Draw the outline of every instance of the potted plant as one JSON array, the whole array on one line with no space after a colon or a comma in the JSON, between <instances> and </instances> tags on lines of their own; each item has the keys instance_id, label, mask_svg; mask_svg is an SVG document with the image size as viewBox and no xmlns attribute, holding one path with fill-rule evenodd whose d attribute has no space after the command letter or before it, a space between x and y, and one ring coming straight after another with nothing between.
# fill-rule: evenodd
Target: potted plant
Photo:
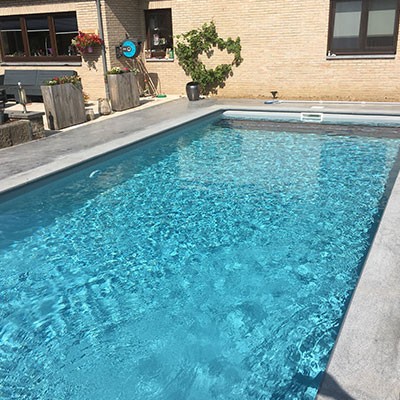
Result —
<instances>
[{"instance_id":1,"label":"potted plant","mask_svg":"<svg viewBox=\"0 0 400 400\"><path fill-rule=\"evenodd\" d=\"M189 82L186 86L186 90L189 100L198 100L200 93L205 94L216 93L218 87L223 87L226 79L232 74L233 66L239 66L243 60L241 56L241 46L239 37L234 40L230 38L226 40L219 37L217 33L215 24L212 20L209 24L205 23L202 27L177 36L177 43L175 49L175 53L181 66L186 74L192 78L192 82ZM221 50L226 50L228 54L233 54L233 61L229 64L221 64L212 69L207 69L203 62L200 60L200 56L204 54L210 59L213 54L215 49Z\"/></svg>"},{"instance_id":2,"label":"potted plant","mask_svg":"<svg viewBox=\"0 0 400 400\"><path fill-rule=\"evenodd\" d=\"M100 36L94 33L86 33L79 31L78 35L72 39L71 44L71 45L75 47L80 54L88 53L92 53L93 51L93 47L97 45L103 45L103 41L100 37Z\"/></svg>"},{"instance_id":3,"label":"potted plant","mask_svg":"<svg viewBox=\"0 0 400 400\"><path fill-rule=\"evenodd\" d=\"M107 79L112 109L115 111L119 111L138 106L140 103L138 85L136 79L137 69L114 67L107 71Z\"/></svg>"},{"instance_id":4,"label":"potted plant","mask_svg":"<svg viewBox=\"0 0 400 400\"><path fill-rule=\"evenodd\" d=\"M77 75L72 76L65 76L57 77L45 82L41 87L41 89L45 111L49 129L55 130L64 128L73 125L85 122L86 118L84 100L82 89L81 78Z\"/></svg>"}]
</instances>

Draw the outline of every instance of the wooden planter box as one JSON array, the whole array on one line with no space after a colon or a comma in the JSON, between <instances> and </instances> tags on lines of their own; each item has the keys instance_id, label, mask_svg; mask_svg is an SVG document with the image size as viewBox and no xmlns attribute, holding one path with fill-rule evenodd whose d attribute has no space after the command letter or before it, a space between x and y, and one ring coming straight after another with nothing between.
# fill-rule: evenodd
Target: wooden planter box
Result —
<instances>
[{"instance_id":1,"label":"wooden planter box","mask_svg":"<svg viewBox=\"0 0 400 400\"><path fill-rule=\"evenodd\" d=\"M138 106L140 103L139 96L139 92L135 74L131 72L126 73L118 74L111 74L107 75L111 103L113 111L120 111Z\"/></svg>"},{"instance_id":2,"label":"wooden planter box","mask_svg":"<svg viewBox=\"0 0 400 400\"><path fill-rule=\"evenodd\" d=\"M64 84L49 86L41 86L41 89L45 111L49 129L54 130L62 129L74 125L82 123L86 121L85 107L83 98L82 89L70 83L66 83Z\"/></svg>"}]
</instances>

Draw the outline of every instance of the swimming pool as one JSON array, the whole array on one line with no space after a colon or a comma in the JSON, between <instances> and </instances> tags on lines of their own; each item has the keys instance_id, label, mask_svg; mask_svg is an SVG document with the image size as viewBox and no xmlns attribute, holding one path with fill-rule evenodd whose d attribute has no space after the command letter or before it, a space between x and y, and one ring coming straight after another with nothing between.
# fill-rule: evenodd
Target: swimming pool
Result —
<instances>
[{"instance_id":1,"label":"swimming pool","mask_svg":"<svg viewBox=\"0 0 400 400\"><path fill-rule=\"evenodd\" d=\"M4 202L1 209L0 317L2 322L0 349L0 396L6 398L133 399L305 399L314 397L346 307L384 204L385 184L397 159L399 139L309 134L250 129L223 119L216 119L142 143L100 164L91 164L75 173Z\"/></svg>"}]
</instances>

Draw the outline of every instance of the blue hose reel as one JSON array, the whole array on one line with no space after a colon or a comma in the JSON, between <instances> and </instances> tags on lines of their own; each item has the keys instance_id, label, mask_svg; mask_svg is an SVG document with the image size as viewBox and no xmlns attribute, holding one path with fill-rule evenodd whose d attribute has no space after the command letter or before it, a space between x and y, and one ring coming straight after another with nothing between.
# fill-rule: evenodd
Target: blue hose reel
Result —
<instances>
[{"instance_id":1,"label":"blue hose reel","mask_svg":"<svg viewBox=\"0 0 400 400\"><path fill-rule=\"evenodd\" d=\"M141 48L141 42L139 42L129 39L127 39L123 41L119 47L118 51L117 56L119 55L119 57L123 56L127 58L135 58L140 54Z\"/></svg>"}]
</instances>

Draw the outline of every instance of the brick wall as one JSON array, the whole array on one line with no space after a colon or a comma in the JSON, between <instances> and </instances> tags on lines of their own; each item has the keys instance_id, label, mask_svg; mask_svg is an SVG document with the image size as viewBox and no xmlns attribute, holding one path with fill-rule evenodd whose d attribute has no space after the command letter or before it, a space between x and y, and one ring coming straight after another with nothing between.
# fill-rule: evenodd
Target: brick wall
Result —
<instances>
[{"instance_id":1,"label":"brick wall","mask_svg":"<svg viewBox=\"0 0 400 400\"><path fill-rule=\"evenodd\" d=\"M218 33L224 38L240 36L243 48L242 53L244 60L240 67L234 70L234 75L227 80L225 88L218 91L220 96L233 97L271 97L270 90L278 90L280 99L289 99L364 100L369 101L400 101L400 83L398 78L400 70L400 63L397 56L393 59L326 59L329 11L329 0L306 0L302 1L282 0L271 1L253 0L244 1L234 0L227 1L219 0L173 0L169 1L157 0L142 1L139 6L143 9L172 8L173 28L174 35L196 28L213 19L216 24ZM188 80L176 61L172 63L164 62L145 62L149 71L158 73L163 91L167 93L183 94L185 84Z\"/></svg>"},{"instance_id":2,"label":"brick wall","mask_svg":"<svg viewBox=\"0 0 400 400\"><path fill-rule=\"evenodd\" d=\"M392 59L326 59L329 10L329 0L305 0L301 2L289 0L266 1L262 0L198 0L102 0L108 67L134 65L128 59L116 59L115 50L127 34L132 38L145 39L144 9L172 8L174 36L199 26L214 19L219 35L224 38L240 36L243 48L242 53L244 60L239 68L235 68L233 76L228 79L224 88L219 90L218 95L228 97L260 97L271 98L270 91L277 90L281 99L361 100L370 101L400 101L400 85L399 81L400 63L397 56ZM58 1L54 0L1 0L0 15L12 15L76 10L80 30L97 30L97 17L95 0ZM185 83L189 81L176 60L172 62L145 62L148 71L158 75L162 93L184 94ZM105 96L102 63L99 48L96 54L83 57L82 65L69 67L78 71L83 79L84 89L93 99ZM2 66L0 72L6 68L15 68Z\"/></svg>"},{"instance_id":3,"label":"brick wall","mask_svg":"<svg viewBox=\"0 0 400 400\"><path fill-rule=\"evenodd\" d=\"M142 38L142 35L144 31L144 17L138 5L139 1L121 0L103 1L103 16L105 32L105 37L107 52L108 67L120 66L133 67L133 61L125 58L116 59L115 48L120 45L123 40L127 37L134 39Z\"/></svg>"}]
</instances>

